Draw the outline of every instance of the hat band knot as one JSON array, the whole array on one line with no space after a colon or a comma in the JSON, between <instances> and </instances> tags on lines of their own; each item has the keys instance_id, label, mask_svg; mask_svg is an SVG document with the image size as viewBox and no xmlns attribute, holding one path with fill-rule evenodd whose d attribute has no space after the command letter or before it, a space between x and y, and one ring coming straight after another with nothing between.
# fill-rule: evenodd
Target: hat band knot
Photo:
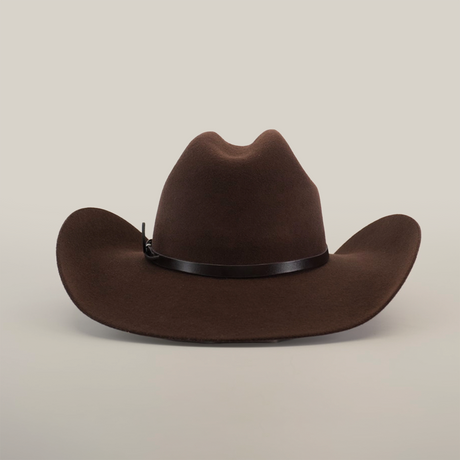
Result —
<instances>
[{"instance_id":1,"label":"hat band knot","mask_svg":"<svg viewBox=\"0 0 460 460\"><path fill-rule=\"evenodd\" d=\"M302 259L271 263L244 265L228 265L201 263L182 260L173 258L158 253L151 248L152 240L147 240L145 236L145 222L142 225L143 250L145 258L149 261L160 267L195 275L220 278L250 278L265 277L289 273L314 269L325 265L329 259L329 253L327 247L324 252L318 255Z\"/></svg>"}]
</instances>

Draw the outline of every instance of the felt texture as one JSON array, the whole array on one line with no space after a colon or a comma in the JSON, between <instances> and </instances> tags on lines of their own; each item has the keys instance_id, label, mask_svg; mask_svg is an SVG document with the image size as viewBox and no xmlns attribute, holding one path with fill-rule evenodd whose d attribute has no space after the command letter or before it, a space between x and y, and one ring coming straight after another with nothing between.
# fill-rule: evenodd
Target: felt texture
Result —
<instances>
[{"instance_id":1,"label":"felt texture","mask_svg":"<svg viewBox=\"0 0 460 460\"><path fill-rule=\"evenodd\" d=\"M352 237L321 268L270 277L249 279L219 279L187 274L158 267L144 259L141 232L116 214L98 208L85 208L70 214L61 228L57 243L57 259L60 276L70 297L82 312L102 324L128 332L168 339L201 342L245 342L278 340L337 332L355 327L371 319L387 305L403 284L416 259L421 237L420 227L412 218L402 215L387 216L367 226ZM272 131L262 134L249 148L232 146L213 133L204 133L189 145L169 177L162 195L153 237L154 249L174 257L200 262L233 264L273 262L311 256L324 250L325 242L318 192L280 135Z\"/></svg>"},{"instance_id":2,"label":"felt texture","mask_svg":"<svg viewBox=\"0 0 460 460\"><path fill-rule=\"evenodd\" d=\"M173 169L164 186L157 213L151 247L158 253L177 259L196 262L220 264L259 264L301 259L321 254L327 249L325 238L319 194L316 187L301 166L281 134L274 130L263 132L250 146L235 146L228 143L215 133L209 132L201 134L190 143Z\"/></svg>"}]
</instances>

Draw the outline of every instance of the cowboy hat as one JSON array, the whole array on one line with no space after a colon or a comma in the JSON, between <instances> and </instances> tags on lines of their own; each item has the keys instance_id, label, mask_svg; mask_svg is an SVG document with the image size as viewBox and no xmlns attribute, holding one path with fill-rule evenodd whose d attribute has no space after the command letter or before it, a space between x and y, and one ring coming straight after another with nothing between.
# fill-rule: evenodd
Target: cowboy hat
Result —
<instances>
[{"instance_id":1,"label":"cowboy hat","mask_svg":"<svg viewBox=\"0 0 460 460\"><path fill-rule=\"evenodd\" d=\"M59 233L57 244L57 264L62 281L71 299L82 312L98 322L123 331L168 339L199 342L241 342L272 341L332 333L350 329L371 319L387 305L404 283L416 259L421 237L419 225L409 216L391 215L377 220L356 233L333 254L328 254L318 190L302 168L284 138L275 130L263 132L250 146L232 146L215 133L209 132L199 135L188 145L167 179L160 200L152 238L148 240L140 230L113 213L97 208L81 208L66 219Z\"/></svg>"}]
</instances>

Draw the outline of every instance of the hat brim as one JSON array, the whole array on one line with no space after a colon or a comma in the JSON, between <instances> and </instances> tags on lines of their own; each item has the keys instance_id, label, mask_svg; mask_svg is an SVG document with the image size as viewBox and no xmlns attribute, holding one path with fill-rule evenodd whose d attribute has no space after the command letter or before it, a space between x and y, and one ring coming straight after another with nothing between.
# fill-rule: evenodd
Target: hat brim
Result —
<instances>
[{"instance_id":1,"label":"hat brim","mask_svg":"<svg viewBox=\"0 0 460 460\"><path fill-rule=\"evenodd\" d=\"M411 218L404 215L391 215L375 221L351 237L335 254L331 254L327 264L317 269L264 278L242 279L219 279L187 274L158 267L144 259L141 232L119 216L101 209L83 208L70 215L61 228L57 243L57 259L60 276L69 295L77 307L90 318L113 328L137 334L175 340L199 342L246 342L279 340L327 334L350 329L368 321L385 307L399 290L410 272L418 252L421 237L420 226Z\"/></svg>"}]
</instances>

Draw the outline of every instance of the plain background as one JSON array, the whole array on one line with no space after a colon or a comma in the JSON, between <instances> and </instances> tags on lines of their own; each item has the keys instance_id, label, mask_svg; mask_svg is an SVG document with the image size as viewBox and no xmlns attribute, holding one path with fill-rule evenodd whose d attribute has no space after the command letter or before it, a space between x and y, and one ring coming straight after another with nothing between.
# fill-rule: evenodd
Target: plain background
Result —
<instances>
[{"instance_id":1,"label":"plain background","mask_svg":"<svg viewBox=\"0 0 460 460\"><path fill-rule=\"evenodd\" d=\"M459 201L459 2L435 1L357 1L277 2L5 1L1 3L1 356L1 458L7 460L142 460L146 459L225 460L292 460L453 460L459 458ZM55 242L61 224L73 210L91 205L115 212L139 228L143 220L151 231L163 182L189 141L203 131L214 130L231 143L246 145L268 128L280 130L321 192L328 244L332 252L365 225L387 214L403 213L413 216L422 226L423 238L418 260L403 289L382 313L365 325L343 333L273 345L199 346L149 339L116 331L90 320L73 305L61 284L55 264Z\"/></svg>"}]
</instances>

